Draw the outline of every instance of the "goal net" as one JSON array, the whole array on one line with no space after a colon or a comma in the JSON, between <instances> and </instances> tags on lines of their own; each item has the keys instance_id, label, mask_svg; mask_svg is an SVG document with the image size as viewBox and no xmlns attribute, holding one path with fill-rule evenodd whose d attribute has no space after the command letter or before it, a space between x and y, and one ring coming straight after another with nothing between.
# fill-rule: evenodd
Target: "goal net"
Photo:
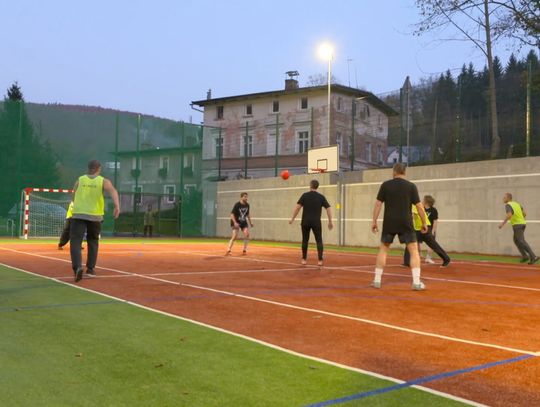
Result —
<instances>
[{"instance_id":1,"label":"goal net","mask_svg":"<svg viewBox=\"0 0 540 407\"><path fill-rule=\"evenodd\" d=\"M64 189L30 188L25 188L22 193L22 200L21 205L22 209L22 233L21 237L25 239L39 237L60 237L65 222L67 210L72 199L72 190Z\"/></svg>"}]
</instances>

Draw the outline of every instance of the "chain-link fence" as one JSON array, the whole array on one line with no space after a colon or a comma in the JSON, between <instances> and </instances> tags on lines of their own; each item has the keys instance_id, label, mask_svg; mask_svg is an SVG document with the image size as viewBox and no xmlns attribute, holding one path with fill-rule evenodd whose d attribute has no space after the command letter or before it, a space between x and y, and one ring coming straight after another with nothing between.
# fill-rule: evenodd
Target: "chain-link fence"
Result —
<instances>
[{"instance_id":1,"label":"chain-link fence","mask_svg":"<svg viewBox=\"0 0 540 407\"><path fill-rule=\"evenodd\" d=\"M111 216L112 210L107 215L103 227L104 234L132 235L144 235L144 214L150 204L154 213L153 236L197 236L201 235L202 181L202 126L135 114L81 106L45 105L6 100L0 105L0 236L20 236L22 231L24 203L21 204L21 191L26 188L71 189L79 175L86 173L86 165L89 160L98 159L102 164L102 174L113 182L121 196L122 214L115 222ZM52 202L48 204L51 208L64 205Z\"/></svg>"}]
</instances>

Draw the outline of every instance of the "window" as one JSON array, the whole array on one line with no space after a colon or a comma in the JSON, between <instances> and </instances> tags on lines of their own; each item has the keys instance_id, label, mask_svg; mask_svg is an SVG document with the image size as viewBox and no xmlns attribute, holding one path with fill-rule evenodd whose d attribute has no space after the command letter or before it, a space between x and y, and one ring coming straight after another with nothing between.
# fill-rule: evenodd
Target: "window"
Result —
<instances>
[{"instance_id":1,"label":"window","mask_svg":"<svg viewBox=\"0 0 540 407\"><path fill-rule=\"evenodd\" d=\"M383 162L383 154L382 147L383 146L379 145L377 147L377 161L381 166Z\"/></svg>"},{"instance_id":2,"label":"window","mask_svg":"<svg viewBox=\"0 0 540 407\"><path fill-rule=\"evenodd\" d=\"M338 97L337 102L337 111L341 111L342 109L342 98L340 97Z\"/></svg>"},{"instance_id":3,"label":"window","mask_svg":"<svg viewBox=\"0 0 540 407\"><path fill-rule=\"evenodd\" d=\"M247 104L245 107L245 113L247 116L251 116L253 113L252 104Z\"/></svg>"},{"instance_id":4,"label":"window","mask_svg":"<svg viewBox=\"0 0 540 407\"><path fill-rule=\"evenodd\" d=\"M272 112L274 113L278 113L279 111L279 101L273 101L272 108Z\"/></svg>"},{"instance_id":5,"label":"window","mask_svg":"<svg viewBox=\"0 0 540 407\"><path fill-rule=\"evenodd\" d=\"M176 191L174 190L176 189L175 185L166 185L164 186L165 202L171 204L171 203L175 203L176 199L175 194Z\"/></svg>"},{"instance_id":6,"label":"window","mask_svg":"<svg viewBox=\"0 0 540 407\"><path fill-rule=\"evenodd\" d=\"M307 131L299 131L297 134L297 153L304 154L302 153L307 153L309 146L309 132Z\"/></svg>"},{"instance_id":7,"label":"window","mask_svg":"<svg viewBox=\"0 0 540 407\"><path fill-rule=\"evenodd\" d=\"M365 145L365 158L367 162L372 162L371 145L371 143L370 142L366 142Z\"/></svg>"},{"instance_id":8,"label":"window","mask_svg":"<svg viewBox=\"0 0 540 407\"><path fill-rule=\"evenodd\" d=\"M133 186L134 196L133 194L134 203L135 205L140 206L142 203L142 193L143 189L141 185L137 185L139 186Z\"/></svg>"},{"instance_id":9,"label":"window","mask_svg":"<svg viewBox=\"0 0 540 407\"><path fill-rule=\"evenodd\" d=\"M220 137L219 134L218 135L214 137L214 157L217 158L223 158L223 137Z\"/></svg>"},{"instance_id":10,"label":"window","mask_svg":"<svg viewBox=\"0 0 540 407\"><path fill-rule=\"evenodd\" d=\"M383 116L379 114L378 117L378 127L381 128L383 127Z\"/></svg>"},{"instance_id":11,"label":"window","mask_svg":"<svg viewBox=\"0 0 540 407\"><path fill-rule=\"evenodd\" d=\"M308 109L308 98L306 97L302 97L301 100L300 104L300 108L303 110Z\"/></svg>"},{"instance_id":12,"label":"window","mask_svg":"<svg viewBox=\"0 0 540 407\"><path fill-rule=\"evenodd\" d=\"M266 155L269 156L274 156L276 153L276 132L272 132L267 134L267 142Z\"/></svg>"},{"instance_id":13,"label":"window","mask_svg":"<svg viewBox=\"0 0 540 407\"><path fill-rule=\"evenodd\" d=\"M242 157L246 157L246 149L247 151L247 155L248 157L253 155L253 136L248 134L247 138L244 134L242 137L241 147L241 151L240 153ZM247 139L247 146L246 143L246 137Z\"/></svg>"},{"instance_id":14,"label":"window","mask_svg":"<svg viewBox=\"0 0 540 407\"><path fill-rule=\"evenodd\" d=\"M184 155L183 166L184 175L189 176L193 175L194 174L195 166L195 162L194 155L189 153Z\"/></svg>"},{"instance_id":15,"label":"window","mask_svg":"<svg viewBox=\"0 0 540 407\"><path fill-rule=\"evenodd\" d=\"M343 152L342 145L342 139L341 132L336 132L336 143L338 146L338 152L339 156L342 156Z\"/></svg>"},{"instance_id":16,"label":"window","mask_svg":"<svg viewBox=\"0 0 540 407\"><path fill-rule=\"evenodd\" d=\"M167 156L163 156L161 157L160 158L160 169L163 169L167 171L168 173L169 167L169 157Z\"/></svg>"},{"instance_id":17,"label":"window","mask_svg":"<svg viewBox=\"0 0 540 407\"><path fill-rule=\"evenodd\" d=\"M224 115L224 106L222 105L218 106L217 105L216 119L223 119Z\"/></svg>"}]
</instances>

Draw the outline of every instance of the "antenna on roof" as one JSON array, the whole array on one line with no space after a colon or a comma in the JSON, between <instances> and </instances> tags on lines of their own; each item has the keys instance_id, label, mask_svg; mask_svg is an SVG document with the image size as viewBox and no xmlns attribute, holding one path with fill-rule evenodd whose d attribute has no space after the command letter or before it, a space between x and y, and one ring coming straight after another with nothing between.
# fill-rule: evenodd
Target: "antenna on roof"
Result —
<instances>
[{"instance_id":1,"label":"antenna on roof","mask_svg":"<svg viewBox=\"0 0 540 407\"><path fill-rule=\"evenodd\" d=\"M288 71L284 73L287 75L288 75L289 79L295 79L299 76L299 72L295 70L293 71Z\"/></svg>"}]
</instances>

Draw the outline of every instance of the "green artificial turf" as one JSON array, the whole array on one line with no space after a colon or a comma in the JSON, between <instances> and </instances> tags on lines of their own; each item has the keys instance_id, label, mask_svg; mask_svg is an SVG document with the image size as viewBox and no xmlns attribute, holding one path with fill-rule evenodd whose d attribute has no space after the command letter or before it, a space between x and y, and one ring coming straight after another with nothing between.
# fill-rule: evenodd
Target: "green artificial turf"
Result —
<instances>
[{"instance_id":1,"label":"green artificial turf","mask_svg":"<svg viewBox=\"0 0 540 407\"><path fill-rule=\"evenodd\" d=\"M129 304L40 277L31 275L0 265L0 406L276 406L299 406L393 385L393 383L289 354L241 338L137 307ZM374 406L453 406L461 403L409 388L338 405L347 406L365 405Z\"/></svg>"}]
</instances>

